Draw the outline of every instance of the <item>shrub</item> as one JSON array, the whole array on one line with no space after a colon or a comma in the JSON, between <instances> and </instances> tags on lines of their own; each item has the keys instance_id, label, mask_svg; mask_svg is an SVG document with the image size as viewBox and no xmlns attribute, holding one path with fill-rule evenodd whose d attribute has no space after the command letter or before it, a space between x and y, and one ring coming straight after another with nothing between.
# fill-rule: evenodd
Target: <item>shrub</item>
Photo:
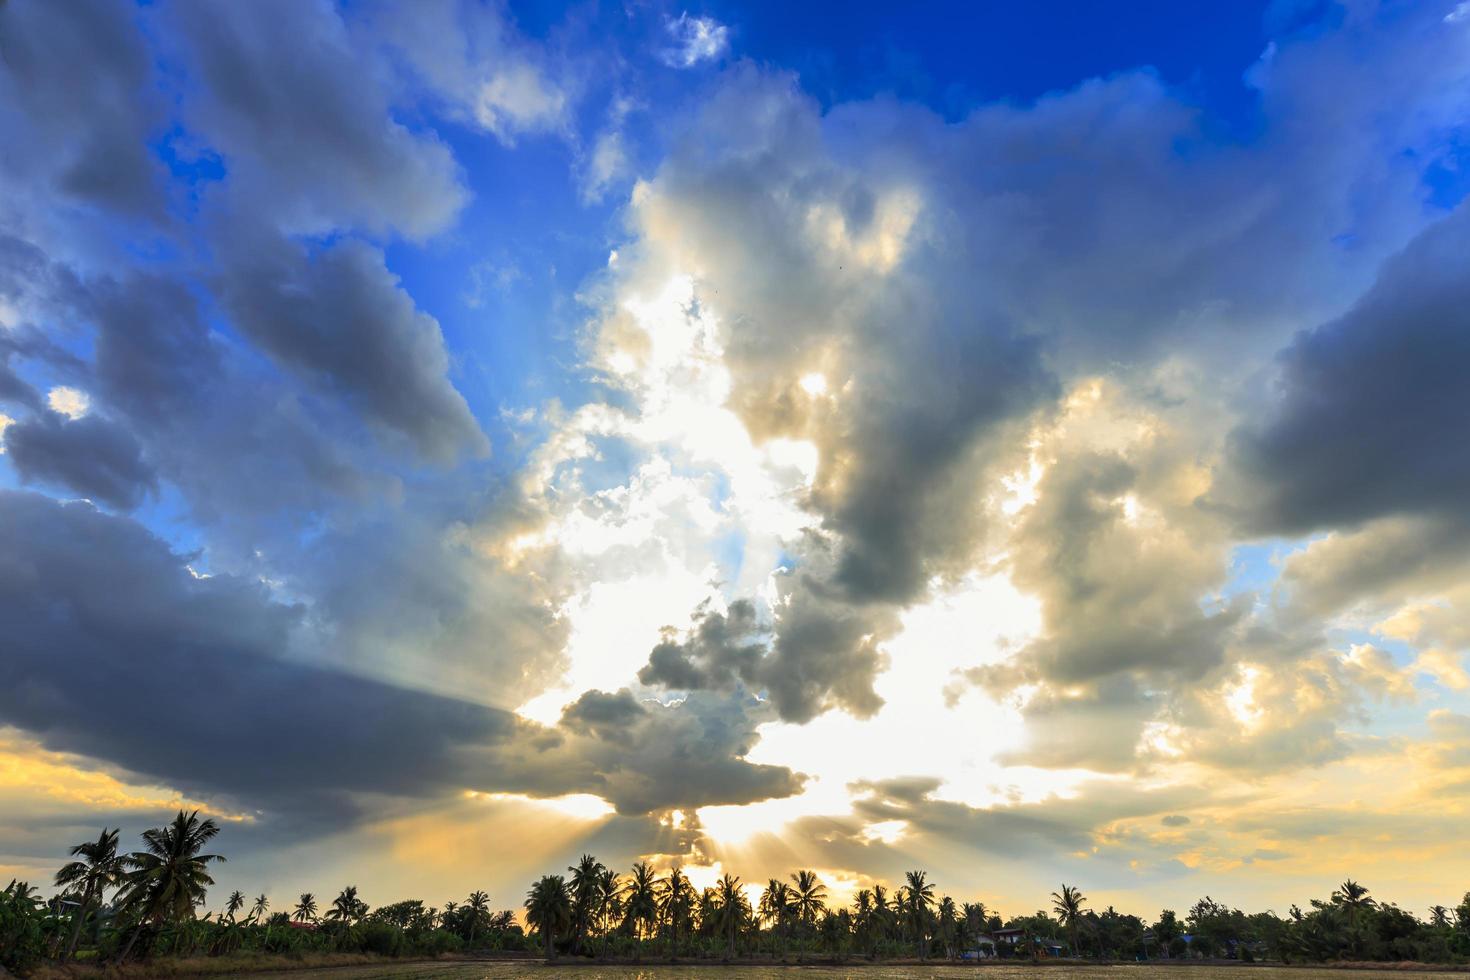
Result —
<instances>
[{"instance_id":1,"label":"shrub","mask_svg":"<svg viewBox=\"0 0 1470 980\"><path fill-rule=\"evenodd\" d=\"M7 970L18 972L27 969L41 959L45 950L44 923L42 911L24 891L24 887L13 882L4 891L0 891L0 965Z\"/></svg>"}]
</instances>

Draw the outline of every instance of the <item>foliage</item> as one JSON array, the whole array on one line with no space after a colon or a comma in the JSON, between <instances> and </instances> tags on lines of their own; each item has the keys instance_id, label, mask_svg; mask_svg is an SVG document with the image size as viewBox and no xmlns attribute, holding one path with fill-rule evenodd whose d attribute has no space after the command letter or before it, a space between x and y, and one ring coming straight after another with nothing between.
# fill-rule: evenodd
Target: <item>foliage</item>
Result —
<instances>
[{"instance_id":1,"label":"foliage","mask_svg":"<svg viewBox=\"0 0 1470 980\"><path fill-rule=\"evenodd\" d=\"M321 915L313 892L272 913L267 894L250 901L238 890L226 897L221 914L203 913L212 864L224 859L202 850L220 831L212 821L181 811L168 826L145 832L143 850L118 856L116 830L76 847L55 880L60 892L44 904L30 885L14 882L0 893L0 965L17 972L77 954L111 969L130 957L151 959L162 973L215 956L244 964L271 957L436 956L468 950L541 950L548 956L639 958L649 952L698 959L821 957L960 957L968 951L993 948L1002 956L1045 957L1065 949L1065 955L1106 960L1205 958L1299 962L1358 960L1464 963L1470 956L1470 892L1456 906L1434 905L1424 918L1373 897L1368 888L1351 878L1305 911L1247 913L1205 895L1182 918L1166 908L1153 923L1114 908L1088 909L1082 890L1067 884L1051 895L1051 909L1003 919L981 901L960 902L939 892L924 871L912 870L892 893L880 884L858 890L847 907L836 906L819 874L803 869L748 892L738 877L726 873L715 886L697 891L679 866L660 873L643 861L624 877L587 854L562 877L549 874L534 883L523 902L529 937L510 910L494 911L484 890L436 908L419 899L405 899L372 908L347 885ZM991 934L1005 928L1006 940L990 947Z\"/></svg>"},{"instance_id":2,"label":"foliage","mask_svg":"<svg viewBox=\"0 0 1470 980\"><path fill-rule=\"evenodd\" d=\"M45 920L44 909L33 894L33 890L27 883L13 880L0 894L0 967L13 971L26 969L40 961L45 951Z\"/></svg>"}]
</instances>

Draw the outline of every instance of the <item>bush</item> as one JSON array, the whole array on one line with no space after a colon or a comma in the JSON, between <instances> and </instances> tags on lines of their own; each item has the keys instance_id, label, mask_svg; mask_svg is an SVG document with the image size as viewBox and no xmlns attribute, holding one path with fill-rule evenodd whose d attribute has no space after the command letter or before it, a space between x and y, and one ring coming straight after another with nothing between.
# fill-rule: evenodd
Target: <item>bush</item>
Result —
<instances>
[{"instance_id":1,"label":"bush","mask_svg":"<svg viewBox=\"0 0 1470 980\"><path fill-rule=\"evenodd\" d=\"M418 950L427 955L437 956L462 951L465 942L457 935L449 931L440 929L432 931L423 937L418 944Z\"/></svg>"},{"instance_id":2,"label":"bush","mask_svg":"<svg viewBox=\"0 0 1470 980\"><path fill-rule=\"evenodd\" d=\"M23 886L17 887L13 881L11 886L0 892L0 965L7 970L19 972L37 963L45 953L44 921L42 911L29 896L24 894Z\"/></svg>"},{"instance_id":3,"label":"bush","mask_svg":"<svg viewBox=\"0 0 1470 980\"><path fill-rule=\"evenodd\" d=\"M394 957L401 955L404 945L404 932L396 926L382 921L366 920L354 928L354 940L359 951Z\"/></svg>"}]
</instances>

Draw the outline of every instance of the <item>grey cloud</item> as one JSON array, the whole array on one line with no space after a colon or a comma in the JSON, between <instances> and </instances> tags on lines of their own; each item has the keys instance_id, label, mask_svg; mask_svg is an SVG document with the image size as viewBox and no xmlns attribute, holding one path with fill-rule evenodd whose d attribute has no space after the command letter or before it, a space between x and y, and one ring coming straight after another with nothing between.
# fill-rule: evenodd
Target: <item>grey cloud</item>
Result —
<instances>
[{"instance_id":1,"label":"grey cloud","mask_svg":"<svg viewBox=\"0 0 1470 980\"><path fill-rule=\"evenodd\" d=\"M278 239L232 243L220 298L240 329L281 362L339 392L371 422L406 437L423 458L448 462L463 452L482 454L490 447L463 398L446 377L450 365L438 322L418 309L385 264L382 252L351 238L331 245L314 255L301 246Z\"/></svg>"},{"instance_id":2,"label":"grey cloud","mask_svg":"<svg viewBox=\"0 0 1470 980\"><path fill-rule=\"evenodd\" d=\"M157 489L156 474L144 458L140 445L127 430L105 418L90 414L79 419L69 419L48 410L7 427L3 437L5 450L21 479L60 487L120 509L130 509L141 503L146 494Z\"/></svg>"},{"instance_id":3,"label":"grey cloud","mask_svg":"<svg viewBox=\"0 0 1470 980\"><path fill-rule=\"evenodd\" d=\"M1240 473L1232 504L1241 508L1243 523L1256 532L1298 534L1324 527L1356 525L1378 517L1413 514L1465 517L1465 501L1470 498L1470 450L1463 435L1470 408L1470 278L1465 275L1465 255L1470 253L1470 209L1462 208L1424 232L1384 267L1375 286L1342 318L1301 335L1281 355L1280 398L1264 417L1236 432L1233 456Z\"/></svg>"},{"instance_id":4,"label":"grey cloud","mask_svg":"<svg viewBox=\"0 0 1470 980\"><path fill-rule=\"evenodd\" d=\"M724 614L702 607L695 612L691 628L682 640L675 631L666 631L664 638L651 652L648 664L639 671L638 678L643 684L658 685L675 690L714 689L731 690L740 682L749 687L758 685L759 665L768 648L770 627L762 624L753 603L748 600L736 600Z\"/></svg>"},{"instance_id":5,"label":"grey cloud","mask_svg":"<svg viewBox=\"0 0 1470 980\"><path fill-rule=\"evenodd\" d=\"M1161 822L1164 826L1173 827L1185 826L1191 823L1191 819L1184 815L1173 814L1162 817Z\"/></svg>"},{"instance_id":6,"label":"grey cloud","mask_svg":"<svg viewBox=\"0 0 1470 980\"><path fill-rule=\"evenodd\" d=\"M320 232L353 225L381 233L393 229L419 239L447 227L468 198L452 153L434 135L414 133L392 117L383 72L370 53L354 48L350 34L333 5L276 0L244 6L225 1L170 3L160 15L184 37L182 58L198 76L199 84L184 99L185 119L225 160L233 202L256 219L266 218L291 231Z\"/></svg>"},{"instance_id":7,"label":"grey cloud","mask_svg":"<svg viewBox=\"0 0 1470 980\"><path fill-rule=\"evenodd\" d=\"M1118 821L1167 814L1183 803L1199 804L1210 796L1199 787L1179 786L1145 791L1112 783L1084 783L1072 797L979 808L935 797L938 787L910 779L878 782L865 787L866 794L854 802L854 812L868 821L904 820L928 841L961 842L973 850L994 855L1026 854L1047 856L1089 850L1099 829Z\"/></svg>"},{"instance_id":8,"label":"grey cloud","mask_svg":"<svg viewBox=\"0 0 1470 980\"><path fill-rule=\"evenodd\" d=\"M648 712L629 690L624 689L612 694L596 690L587 691L562 711L561 724L571 730L615 742L626 741L630 729L647 717Z\"/></svg>"},{"instance_id":9,"label":"grey cloud","mask_svg":"<svg viewBox=\"0 0 1470 980\"><path fill-rule=\"evenodd\" d=\"M0 166L30 184L48 186L78 201L99 204L125 214L160 216L164 202L157 166L144 140L163 120L156 95L150 90L152 64L136 22L140 13L134 5L116 0L79 0L73 3L11 3L0 5L0 126L7 134L7 151Z\"/></svg>"},{"instance_id":10,"label":"grey cloud","mask_svg":"<svg viewBox=\"0 0 1470 980\"><path fill-rule=\"evenodd\" d=\"M626 690L611 694L589 691L565 711L559 728L572 734L563 750L573 755L568 768L586 767L591 774L582 788L606 797L620 812L629 813L730 804L793 795L801 790L806 778L783 766L751 764L743 759L758 739L757 725L774 717L768 708L750 697L693 692L677 703L639 702Z\"/></svg>"},{"instance_id":11,"label":"grey cloud","mask_svg":"<svg viewBox=\"0 0 1470 980\"><path fill-rule=\"evenodd\" d=\"M525 565L511 569L476 547L474 533L499 535L517 519L516 501L501 493L483 504L470 492L469 499L441 505L363 507L349 526L345 523L282 562L273 562L266 570L300 594L312 596L315 611L331 632L323 654L334 662L408 685L511 709L542 692L564 669L568 623L556 613L567 597L556 576Z\"/></svg>"},{"instance_id":12,"label":"grey cloud","mask_svg":"<svg viewBox=\"0 0 1470 980\"><path fill-rule=\"evenodd\" d=\"M783 720L806 722L828 708L840 706L859 716L870 716L882 706L871 685L884 662L876 637L894 629L894 612L888 607L867 608L830 595L830 589L804 572L783 581L780 616L775 626L762 624L750 600L736 600L725 615L703 608L696 610L691 628L682 635L669 629L637 676L641 682L674 690L748 691L767 694Z\"/></svg>"},{"instance_id":13,"label":"grey cloud","mask_svg":"<svg viewBox=\"0 0 1470 980\"><path fill-rule=\"evenodd\" d=\"M1423 516L1395 516L1372 521L1354 530L1331 533L1286 558L1280 581L1289 590L1290 604L1286 612L1304 622L1328 616L1363 601L1382 607L1463 582L1470 557L1470 522L1465 515L1439 514Z\"/></svg>"},{"instance_id":14,"label":"grey cloud","mask_svg":"<svg viewBox=\"0 0 1470 980\"><path fill-rule=\"evenodd\" d=\"M96 328L93 393L114 416L125 419L162 476L181 486L196 517L213 524L227 514L241 532L257 518L276 520L283 514L315 512L343 499L351 501L390 492L386 478L373 472L341 432L348 424L327 410L307 411L293 392L266 379L245 353L206 327L195 295L178 282L159 276L137 275L121 281L90 283L83 315Z\"/></svg>"},{"instance_id":15,"label":"grey cloud","mask_svg":"<svg viewBox=\"0 0 1470 980\"><path fill-rule=\"evenodd\" d=\"M79 503L62 504L31 493L0 492L0 522L12 530L0 566L0 618L12 625L0 674L0 719L35 734L46 746L102 759L194 794L216 795L275 815L323 811L351 817L367 794L443 796L464 788L549 795L600 792L624 812L753 800L796 792L802 780L785 768L746 763L759 715L750 704L719 698L651 709L630 730L631 742L617 744L582 734L575 725L545 729L504 710L393 686L366 677L320 668L300 659L301 631L310 627L305 608L277 603L258 582L226 575L201 577L139 525ZM142 677L148 679L146 696L128 696Z\"/></svg>"},{"instance_id":16,"label":"grey cloud","mask_svg":"<svg viewBox=\"0 0 1470 980\"><path fill-rule=\"evenodd\" d=\"M1064 684L1095 680L1135 669L1198 678L1222 661L1226 636L1245 611L1240 603L1212 614L1201 610L1198 594L1223 578L1223 563L1216 561L1192 569L1188 563L1199 543L1166 537L1157 541L1150 530L1129 523L1123 497L1144 484L1136 465L1122 455L1084 452L1054 462L1036 490L1038 497L1017 529L1013 542L1016 583L1042 597L1048 634L1022 651L1017 661L1034 676Z\"/></svg>"}]
</instances>

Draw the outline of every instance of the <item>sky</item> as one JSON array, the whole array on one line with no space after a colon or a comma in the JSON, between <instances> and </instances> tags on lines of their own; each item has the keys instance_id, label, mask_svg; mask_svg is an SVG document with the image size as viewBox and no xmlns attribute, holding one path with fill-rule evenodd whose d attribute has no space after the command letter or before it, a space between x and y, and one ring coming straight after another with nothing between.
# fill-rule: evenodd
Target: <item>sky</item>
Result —
<instances>
[{"instance_id":1,"label":"sky","mask_svg":"<svg viewBox=\"0 0 1470 980\"><path fill-rule=\"evenodd\" d=\"M195 806L222 823L217 890L322 895L353 883L371 904L489 892L496 907L518 907L530 880L592 852L612 867L681 865L701 887L728 870L750 883L812 867L836 898L922 867L946 894L1024 915L1064 881L1106 904L1151 916L1202 897L1280 913L1352 877L1419 914L1470 887L1470 383L1470 3L1397 0L906 5L586 3L348 0L11 0L0 8L0 876L47 882L71 845L118 826L126 838Z\"/></svg>"}]
</instances>

